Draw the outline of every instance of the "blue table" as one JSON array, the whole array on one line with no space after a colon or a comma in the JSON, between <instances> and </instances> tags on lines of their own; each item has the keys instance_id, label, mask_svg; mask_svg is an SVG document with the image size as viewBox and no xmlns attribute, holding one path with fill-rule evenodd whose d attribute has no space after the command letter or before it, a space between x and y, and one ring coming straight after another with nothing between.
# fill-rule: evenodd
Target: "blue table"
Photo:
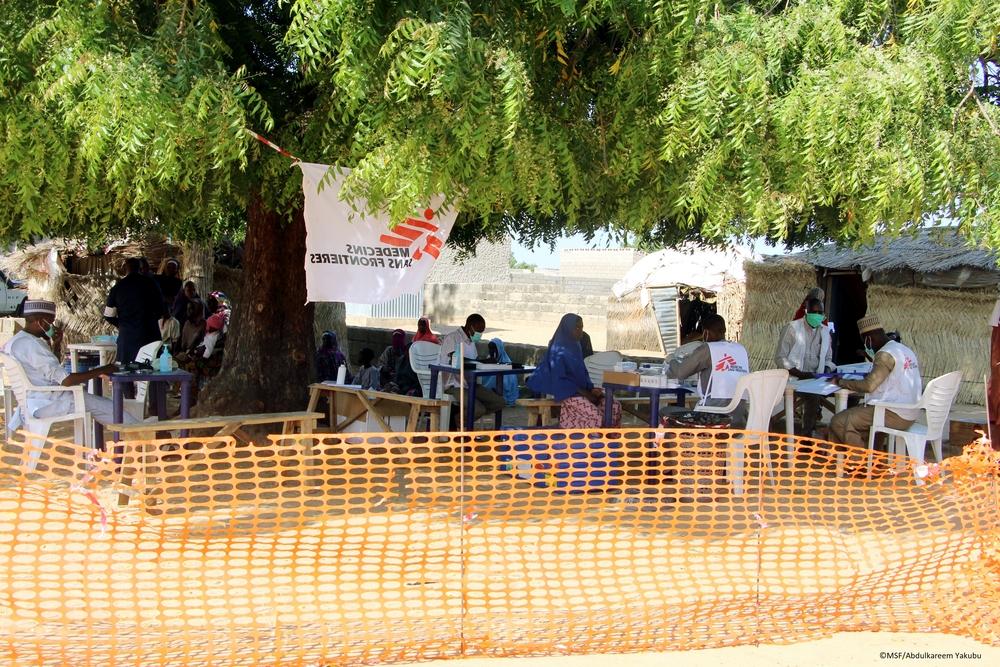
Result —
<instances>
[{"instance_id":1,"label":"blue table","mask_svg":"<svg viewBox=\"0 0 1000 667\"><path fill-rule=\"evenodd\" d=\"M607 428L612 426L612 415L613 395L615 391L626 391L648 395L650 399L650 413L649 424L654 427L658 425L660 400L660 396L664 394L671 394L675 396L675 405L684 406L684 394L693 392L690 388L682 386L669 388L653 387L645 387L604 382L602 386L605 390L604 403L604 413L603 426Z\"/></svg>"},{"instance_id":2,"label":"blue table","mask_svg":"<svg viewBox=\"0 0 1000 667\"><path fill-rule=\"evenodd\" d=\"M482 377L495 376L499 395L503 396L503 377L509 375L523 375L532 373L536 368L532 366L526 366L522 368L508 368L498 369L494 368L482 370L467 368L464 372L466 383L466 413L463 417L465 430L473 430L475 419L475 396L478 379ZM460 374L458 368L450 366L431 364L429 368L431 373L429 390L431 398L437 396L437 389L438 373ZM495 412L495 427L498 431L502 426L502 409Z\"/></svg>"},{"instance_id":3,"label":"blue table","mask_svg":"<svg viewBox=\"0 0 1000 667\"><path fill-rule=\"evenodd\" d=\"M149 382L148 391L151 401L155 401L158 419L162 421L167 419L166 408L166 392L171 383L177 382L181 384L180 418L189 418L191 391L192 374L183 370L175 370L170 372L149 371L121 372L111 374L110 379L112 384L113 416L115 424L122 424L124 415L124 401L123 384L142 381ZM180 437L186 437L188 433L182 432ZM117 431L114 435L116 441L119 437Z\"/></svg>"}]
</instances>

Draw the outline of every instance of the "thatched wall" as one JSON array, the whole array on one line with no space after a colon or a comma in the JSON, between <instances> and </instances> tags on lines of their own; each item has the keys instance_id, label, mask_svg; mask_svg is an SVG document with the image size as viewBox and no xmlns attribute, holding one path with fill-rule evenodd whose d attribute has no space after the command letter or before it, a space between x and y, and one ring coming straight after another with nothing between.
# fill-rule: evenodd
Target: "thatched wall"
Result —
<instances>
[{"instance_id":1,"label":"thatched wall","mask_svg":"<svg viewBox=\"0 0 1000 667\"><path fill-rule=\"evenodd\" d=\"M57 320L63 325L65 342L89 341L92 335L116 333L114 329L103 320L103 310L108 293L118 277L117 272L125 258L131 256L145 256L155 271L165 258L177 255L177 247L159 240L123 243L108 249L104 255L90 255L84 243L71 240L50 240L22 248L5 256L0 256L0 268L12 275L24 280L31 298L47 299L56 303L58 312Z\"/></svg>"},{"instance_id":2,"label":"thatched wall","mask_svg":"<svg viewBox=\"0 0 1000 667\"><path fill-rule=\"evenodd\" d=\"M815 268L810 265L796 262L768 263L747 262L744 267L746 276L746 297L740 341L748 350L752 371L774 368L774 356L782 329L791 319L809 289L817 285Z\"/></svg>"},{"instance_id":3,"label":"thatched wall","mask_svg":"<svg viewBox=\"0 0 1000 667\"><path fill-rule=\"evenodd\" d=\"M913 349L918 358L924 382L949 372L959 370L963 372L963 381L956 403L985 405L984 376L988 371L990 332L988 320L996 300L996 290L975 291L937 290L913 287L902 288L879 285L868 285L868 313L878 315L887 330L898 330L905 344Z\"/></svg>"},{"instance_id":4,"label":"thatched wall","mask_svg":"<svg viewBox=\"0 0 1000 667\"><path fill-rule=\"evenodd\" d=\"M727 333L727 339L735 341L741 341L747 293L745 281L727 280L718 294L716 305L717 313L723 317L726 323Z\"/></svg>"},{"instance_id":5,"label":"thatched wall","mask_svg":"<svg viewBox=\"0 0 1000 667\"><path fill-rule=\"evenodd\" d=\"M606 350L632 350L663 351L662 342L651 305L643 306L640 299L640 291L636 290L619 300L613 296L609 296L608 301L606 344Z\"/></svg>"}]
</instances>

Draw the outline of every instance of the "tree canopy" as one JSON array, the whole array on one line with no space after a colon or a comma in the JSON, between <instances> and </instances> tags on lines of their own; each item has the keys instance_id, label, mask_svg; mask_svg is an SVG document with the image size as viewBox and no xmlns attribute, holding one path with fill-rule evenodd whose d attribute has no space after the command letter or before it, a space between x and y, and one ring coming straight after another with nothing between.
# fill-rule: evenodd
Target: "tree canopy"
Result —
<instances>
[{"instance_id":1,"label":"tree canopy","mask_svg":"<svg viewBox=\"0 0 1000 667\"><path fill-rule=\"evenodd\" d=\"M818 0L741 2L716 0L472 2L300 2L293 6L294 22L287 38L301 58L303 71L332 105L326 121L334 134L344 119L354 119L352 187L377 205L388 204L400 216L418 192L444 191L489 228L510 227L534 237L561 226L584 231L609 224L664 243L694 237L717 239L736 234L796 242L832 238L850 242L916 228L930 213L950 212L969 236L1000 244L1000 135L998 51L1000 4L989 0Z\"/></svg>"},{"instance_id":2,"label":"tree canopy","mask_svg":"<svg viewBox=\"0 0 1000 667\"><path fill-rule=\"evenodd\" d=\"M350 191L400 219L431 194L442 192L463 212L453 238L461 244L510 232L529 240L550 240L560 232L616 227L650 243L747 235L794 243L831 238L849 242L916 228L928 215L949 212L968 236L1000 248L1000 46L1000 4L992 0L801 0L795 1L622 0L483 2L352 0L143 0L53 1L4 0L0 13L0 106L0 160L0 235L10 240L36 235L101 236L152 227L195 238L238 228L254 196L277 212L300 207L298 175L286 161L257 145L243 130L257 128L307 160L351 165Z\"/></svg>"}]
</instances>

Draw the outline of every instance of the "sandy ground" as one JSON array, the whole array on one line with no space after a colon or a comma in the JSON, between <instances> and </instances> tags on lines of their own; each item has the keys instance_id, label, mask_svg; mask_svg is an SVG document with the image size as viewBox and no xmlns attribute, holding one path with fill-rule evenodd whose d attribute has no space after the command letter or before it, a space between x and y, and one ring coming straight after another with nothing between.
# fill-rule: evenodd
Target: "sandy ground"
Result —
<instances>
[{"instance_id":1,"label":"sandy ground","mask_svg":"<svg viewBox=\"0 0 1000 667\"><path fill-rule=\"evenodd\" d=\"M939 635L873 635L867 644L848 634L821 640L827 628L960 628L981 598L979 544L964 522L982 520L976 503L941 485L918 490L900 477L834 480L821 455L763 485L761 461L748 464L749 493L731 496L720 476L720 458L699 448L704 480L572 495L510 477L487 441L469 453L467 499L457 499L454 454L417 448L400 464L410 480L395 486L401 452L336 442L307 453L217 449L172 450L171 461L147 470L168 514L115 509L113 489L101 488L100 501L114 512L106 532L100 530L92 505L80 493L39 494L40 486L0 488L0 576L9 595L0 605L0 645L16 646L24 656L43 646L46 664L103 665L116 653L123 664L260 665L276 655L300 655L309 665L325 656L344 656L343 664L394 662L452 654L461 640L472 654L552 653L737 644L761 635L777 641L814 640L789 646L544 659L527 664L702 664L687 659L752 664L838 664L879 660L879 651L923 651L920 636L935 650L987 652L975 642ZM233 475L243 475L243 498L234 499ZM89 648L77 640L82 636L103 636Z\"/></svg>"},{"instance_id":2,"label":"sandy ground","mask_svg":"<svg viewBox=\"0 0 1000 667\"><path fill-rule=\"evenodd\" d=\"M1000 648L982 644L967 638L938 634L858 632L854 633L839 633L830 638L787 645L743 646L693 651L575 656L558 656L543 658L507 658L502 660L479 658L419 663L425 667L661 667L668 665L679 667L788 667L814 666L818 667L848 665L857 666L900 664L939 665L1000 665ZM918 654L956 654L952 657L893 658L880 656L895 652L908 652ZM960 658L958 653L976 654L980 657Z\"/></svg>"}]
</instances>

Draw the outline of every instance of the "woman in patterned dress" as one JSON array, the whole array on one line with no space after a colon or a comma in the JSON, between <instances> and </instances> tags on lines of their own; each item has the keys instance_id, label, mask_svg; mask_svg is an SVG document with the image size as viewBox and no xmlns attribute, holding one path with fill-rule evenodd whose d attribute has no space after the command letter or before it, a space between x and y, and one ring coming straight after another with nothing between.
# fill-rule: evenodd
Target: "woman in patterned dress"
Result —
<instances>
[{"instance_id":1,"label":"woman in patterned dress","mask_svg":"<svg viewBox=\"0 0 1000 667\"><path fill-rule=\"evenodd\" d=\"M527 380L528 387L537 393L550 395L560 402L560 428L569 429L598 428L602 426L603 418L604 393L602 389L593 385L584 363L580 340L583 334L583 322L580 316L570 313L563 316L543 358L534 372ZM621 403L614 401L612 426L619 426L621 417Z\"/></svg>"}]
</instances>

